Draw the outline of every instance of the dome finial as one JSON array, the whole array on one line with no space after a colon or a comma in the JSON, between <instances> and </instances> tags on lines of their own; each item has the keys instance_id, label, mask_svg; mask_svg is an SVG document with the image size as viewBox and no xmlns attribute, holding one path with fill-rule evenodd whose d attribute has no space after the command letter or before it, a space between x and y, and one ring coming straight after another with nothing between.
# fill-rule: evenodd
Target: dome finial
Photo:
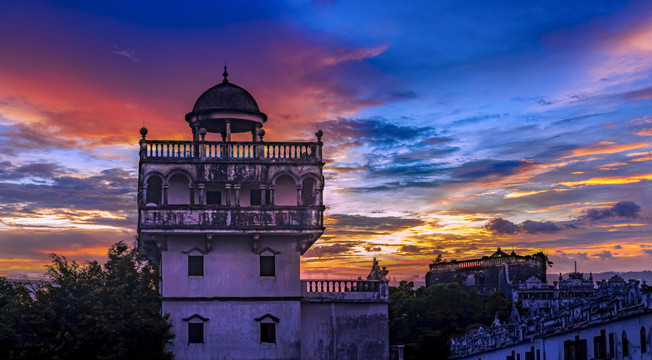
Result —
<instances>
[{"instance_id":1,"label":"dome finial","mask_svg":"<svg viewBox=\"0 0 652 360\"><path fill-rule=\"evenodd\" d=\"M224 78L223 81L223 83L228 83L228 81L227 76L228 78L227 65L225 61L224 72L223 74L222 74Z\"/></svg>"}]
</instances>

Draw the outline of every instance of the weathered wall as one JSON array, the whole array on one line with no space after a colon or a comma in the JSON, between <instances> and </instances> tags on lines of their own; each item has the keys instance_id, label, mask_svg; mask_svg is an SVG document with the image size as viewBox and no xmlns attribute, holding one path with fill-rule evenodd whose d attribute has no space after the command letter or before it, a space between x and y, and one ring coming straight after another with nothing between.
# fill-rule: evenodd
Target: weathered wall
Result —
<instances>
[{"instance_id":1,"label":"weathered wall","mask_svg":"<svg viewBox=\"0 0 652 360\"><path fill-rule=\"evenodd\" d=\"M280 253L276 255L276 276L260 277L260 264L259 255L252 251L252 241L250 236L215 237L212 241L212 250L204 255L204 276L188 276L188 255L183 253L196 248L205 249L206 236L169 236L167 243L167 251L162 251L162 297L209 297L232 296L242 297L259 296L300 296L300 271L299 254L296 250L296 242L287 237L275 237L263 236L258 242L258 252L268 247Z\"/></svg>"},{"instance_id":2,"label":"weathered wall","mask_svg":"<svg viewBox=\"0 0 652 360\"><path fill-rule=\"evenodd\" d=\"M335 302L319 303L304 302L301 306L301 359L328 360L383 360L389 358L388 303L339 303Z\"/></svg>"},{"instance_id":3,"label":"weathered wall","mask_svg":"<svg viewBox=\"0 0 652 360\"><path fill-rule=\"evenodd\" d=\"M299 301L257 301L250 299L246 301L201 301L163 302L162 312L171 314L172 331L176 335L172 347L176 360L271 359L300 359L300 322L298 314L301 306ZM182 319L197 314L209 319L204 324L204 344L188 344L188 334L187 323ZM276 329L276 344L260 343L260 324L255 319L269 313L279 319Z\"/></svg>"}]
</instances>

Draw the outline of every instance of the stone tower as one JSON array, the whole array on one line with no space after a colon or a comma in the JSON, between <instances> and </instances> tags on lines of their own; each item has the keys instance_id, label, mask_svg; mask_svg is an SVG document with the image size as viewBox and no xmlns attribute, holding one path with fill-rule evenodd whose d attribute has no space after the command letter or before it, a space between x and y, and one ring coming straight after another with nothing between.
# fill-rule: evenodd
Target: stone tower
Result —
<instances>
[{"instance_id":1,"label":"stone tower","mask_svg":"<svg viewBox=\"0 0 652 360\"><path fill-rule=\"evenodd\" d=\"M140 251L159 263L161 274L162 313L169 313L175 336L173 350L177 359L296 359L301 357L301 306L300 256L323 234L323 174L321 131L316 133L317 139L311 142L265 142L263 125L267 120L254 99L246 90L229 82L225 68L223 81L203 93L185 118L192 130L192 141L146 140L147 129L141 129L138 202L139 212L138 234ZM231 134L250 133L251 141L231 141ZM216 138L212 141L206 140L207 133Z\"/></svg>"}]
</instances>

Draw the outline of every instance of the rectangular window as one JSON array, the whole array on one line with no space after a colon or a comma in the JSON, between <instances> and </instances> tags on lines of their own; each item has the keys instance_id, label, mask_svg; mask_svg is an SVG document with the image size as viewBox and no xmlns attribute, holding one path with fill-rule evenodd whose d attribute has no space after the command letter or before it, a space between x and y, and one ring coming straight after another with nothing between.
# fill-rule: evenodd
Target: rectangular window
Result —
<instances>
[{"instance_id":1,"label":"rectangular window","mask_svg":"<svg viewBox=\"0 0 652 360\"><path fill-rule=\"evenodd\" d=\"M276 336L275 332L276 328L276 324L274 323L260 323L260 335L261 343L275 343L276 341Z\"/></svg>"},{"instance_id":2,"label":"rectangular window","mask_svg":"<svg viewBox=\"0 0 652 360\"><path fill-rule=\"evenodd\" d=\"M221 205L221 192L219 191L207 191L206 196L206 204L211 205Z\"/></svg>"},{"instance_id":3,"label":"rectangular window","mask_svg":"<svg viewBox=\"0 0 652 360\"><path fill-rule=\"evenodd\" d=\"M188 343L204 343L204 323L188 323Z\"/></svg>"},{"instance_id":4,"label":"rectangular window","mask_svg":"<svg viewBox=\"0 0 652 360\"><path fill-rule=\"evenodd\" d=\"M188 259L188 276L203 276L204 274L204 265L203 256L190 256L189 254Z\"/></svg>"},{"instance_id":5,"label":"rectangular window","mask_svg":"<svg viewBox=\"0 0 652 360\"><path fill-rule=\"evenodd\" d=\"M601 334L598 336L594 337L594 358L597 359L606 359L607 356L606 351L606 341L605 330L601 330Z\"/></svg>"},{"instance_id":6,"label":"rectangular window","mask_svg":"<svg viewBox=\"0 0 652 360\"><path fill-rule=\"evenodd\" d=\"M253 206L257 206L261 205L261 191L260 189L256 189L254 190L250 190L250 204Z\"/></svg>"},{"instance_id":7,"label":"rectangular window","mask_svg":"<svg viewBox=\"0 0 652 360\"><path fill-rule=\"evenodd\" d=\"M615 335L614 333L610 333L609 336L609 351L608 358L611 359L615 357Z\"/></svg>"},{"instance_id":8,"label":"rectangular window","mask_svg":"<svg viewBox=\"0 0 652 360\"><path fill-rule=\"evenodd\" d=\"M275 256L260 256L260 276L275 276Z\"/></svg>"}]
</instances>

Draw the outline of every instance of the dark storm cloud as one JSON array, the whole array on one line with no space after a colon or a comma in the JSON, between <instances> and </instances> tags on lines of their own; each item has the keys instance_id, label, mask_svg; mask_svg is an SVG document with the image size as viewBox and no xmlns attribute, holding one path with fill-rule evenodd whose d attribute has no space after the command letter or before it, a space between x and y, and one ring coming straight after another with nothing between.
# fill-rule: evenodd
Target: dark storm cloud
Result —
<instances>
[{"instance_id":1,"label":"dark storm cloud","mask_svg":"<svg viewBox=\"0 0 652 360\"><path fill-rule=\"evenodd\" d=\"M350 251L353 247L358 245L360 243L354 242L347 243L338 243L330 245L316 246L311 247L306 253L304 257L324 257L346 253Z\"/></svg>"},{"instance_id":2,"label":"dark storm cloud","mask_svg":"<svg viewBox=\"0 0 652 360\"><path fill-rule=\"evenodd\" d=\"M335 230L338 234L344 231L381 232L391 232L407 228L423 225L425 222L418 219L386 216L382 217L372 217L360 215L332 214L327 217L335 222L331 228L340 229L342 230Z\"/></svg>"},{"instance_id":3,"label":"dark storm cloud","mask_svg":"<svg viewBox=\"0 0 652 360\"><path fill-rule=\"evenodd\" d=\"M45 164L32 164L25 167L36 170L35 174L48 177L48 184L16 183L0 182L0 205L16 203L26 203L30 204L29 208L55 208L59 209L70 208L86 210L104 210L108 211L131 210L135 207L135 197L136 179L132 174L120 169L103 170L100 174L85 178L80 178L69 176L53 176L56 166ZM28 173L24 171L23 167L19 167L4 174L5 178L25 177Z\"/></svg>"},{"instance_id":4,"label":"dark storm cloud","mask_svg":"<svg viewBox=\"0 0 652 360\"><path fill-rule=\"evenodd\" d=\"M598 209L594 208L586 210L585 214L573 220L562 222L526 220L520 224L516 224L508 220L501 218L495 218L490 220L485 224L484 228L496 234L537 233L552 233L568 229L578 229L586 220L591 221L596 221L613 218L627 218L631 219L640 218L641 207L632 201L621 201L607 209Z\"/></svg>"},{"instance_id":5,"label":"dark storm cloud","mask_svg":"<svg viewBox=\"0 0 652 360\"><path fill-rule=\"evenodd\" d=\"M532 168L534 164L525 160L513 161L482 160L467 163L457 168L452 170L452 175L455 179L468 180L470 181L485 178L491 176L500 177L504 177L518 173L524 170Z\"/></svg>"},{"instance_id":6,"label":"dark storm cloud","mask_svg":"<svg viewBox=\"0 0 652 360\"><path fill-rule=\"evenodd\" d=\"M20 166L16 166L8 161L2 161L0 164L0 180L16 180L28 177L51 178L57 173L63 169L58 165L53 163L41 162L30 163Z\"/></svg>"},{"instance_id":7,"label":"dark storm cloud","mask_svg":"<svg viewBox=\"0 0 652 360\"><path fill-rule=\"evenodd\" d=\"M514 234L519 232L519 226L510 221L506 220L502 218L495 218L488 221L485 225L485 229L497 234Z\"/></svg>"},{"instance_id":8,"label":"dark storm cloud","mask_svg":"<svg viewBox=\"0 0 652 360\"><path fill-rule=\"evenodd\" d=\"M586 210L584 215L580 218L585 220L594 221L598 221L603 219L616 218L626 218L633 219L640 218L641 207L635 203L631 201L621 201L612 206L611 208L605 209L594 208Z\"/></svg>"},{"instance_id":9,"label":"dark storm cloud","mask_svg":"<svg viewBox=\"0 0 652 360\"><path fill-rule=\"evenodd\" d=\"M611 258L613 258L613 254L609 251L607 250L605 250L601 252L590 256L597 257L603 260Z\"/></svg>"}]
</instances>

